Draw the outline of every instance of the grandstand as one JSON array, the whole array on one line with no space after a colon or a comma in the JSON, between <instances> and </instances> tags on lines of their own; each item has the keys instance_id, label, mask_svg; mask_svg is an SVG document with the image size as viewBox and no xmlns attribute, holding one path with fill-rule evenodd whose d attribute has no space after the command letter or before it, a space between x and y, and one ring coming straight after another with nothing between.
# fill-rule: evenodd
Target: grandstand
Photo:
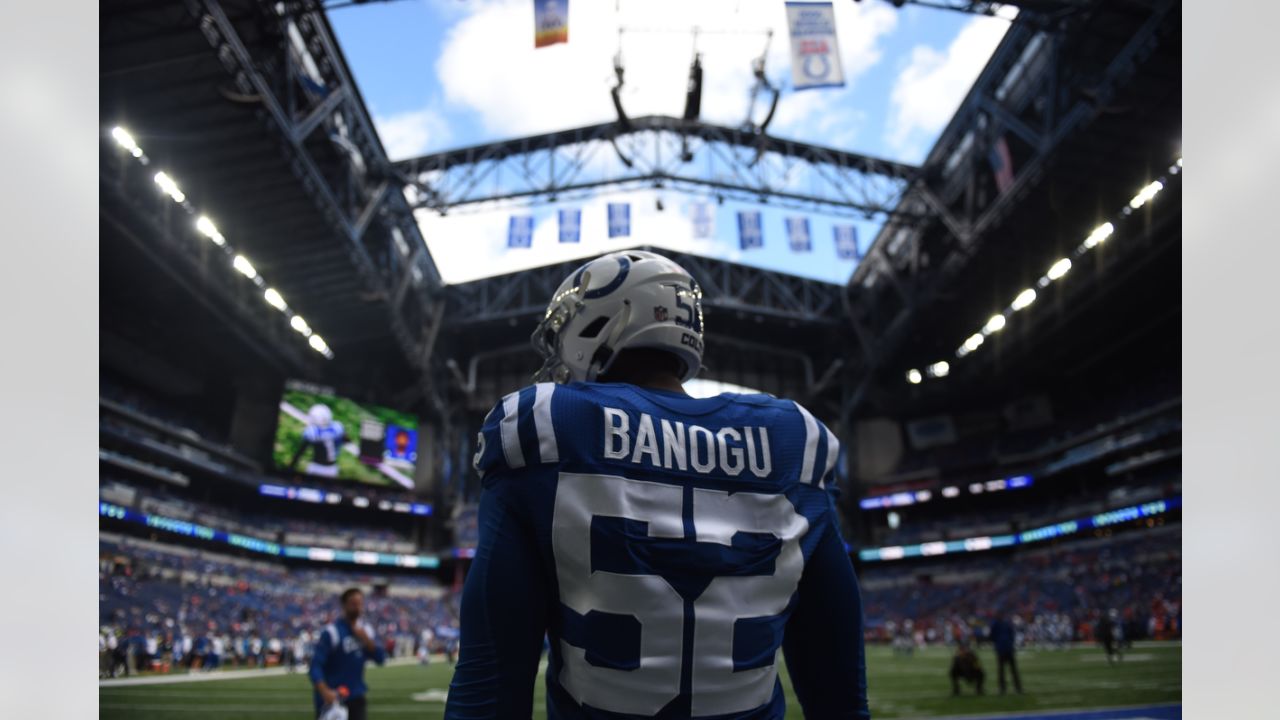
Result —
<instances>
[{"instance_id":1,"label":"grandstand","mask_svg":"<svg viewBox=\"0 0 1280 720\"><path fill-rule=\"evenodd\" d=\"M871 706L875 717L988 717L1139 705L1092 717L1181 717L1181 4L1173 1L883 2L896 12L980 15L1020 7L951 117L918 163L830 145L830 137L782 137L764 123L733 127L692 116L627 115L624 93L613 93L614 120L393 157L338 21L373 9L328 2L107 0L101 4L99 519L99 606L102 718L171 718L179 702L205 703L209 718L253 716L254 702L275 703L272 717L311 717L309 690L295 672L347 586L365 588L369 618L397 664L371 673L373 718L413 712L439 718L452 667L413 659L449 650L457 636L459 595L479 537L475 434L490 407L527 382L538 364L527 341L557 284L596 250L642 247L666 254L691 272L703 289L707 352L702 381L797 399L830 427L846 450L836 464L842 534L863 591ZM480 240L431 237L427 218L551 212L607 193L640 193L662 205L711 198L727 227L739 205L873 228L840 284L773 267L744 250L644 235L538 256L536 240L527 265L448 282L431 243ZM995 616L1014 618L1028 694L953 702L945 672L955 643L986 645ZM1100 622L1119 616L1132 662L1111 668L1097 645ZM310 432L321 404L344 428L327 460ZM993 153L1016 169L1008 177L992 171Z\"/></svg>"}]
</instances>

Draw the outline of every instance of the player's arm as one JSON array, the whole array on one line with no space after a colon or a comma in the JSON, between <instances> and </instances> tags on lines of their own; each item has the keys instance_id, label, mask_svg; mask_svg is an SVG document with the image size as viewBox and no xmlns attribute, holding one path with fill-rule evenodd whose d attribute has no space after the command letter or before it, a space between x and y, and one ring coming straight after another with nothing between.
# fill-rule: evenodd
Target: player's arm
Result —
<instances>
[{"instance_id":1,"label":"player's arm","mask_svg":"<svg viewBox=\"0 0 1280 720\"><path fill-rule=\"evenodd\" d=\"M322 632L320 638L315 644L309 669L309 677L316 690L321 696L326 705L332 704L337 696L336 692L328 686L324 679L323 668L327 661L331 646L329 633Z\"/></svg>"},{"instance_id":2,"label":"player's arm","mask_svg":"<svg viewBox=\"0 0 1280 720\"><path fill-rule=\"evenodd\" d=\"M369 658L379 665L384 665L386 658L386 652L384 647L376 641L371 627L367 629L365 624L361 623L355 628L353 628L353 634L363 647Z\"/></svg>"},{"instance_id":3,"label":"player's arm","mask_svg":"<svg viewBox=\"0 0 1280 720\"><path fill-rule=\"evenodd\" d=\"M796 605L785 631L783 649L794 690L807 718L868 720L870 716L867 701L862 609L859 589L852 565L837 528L832 506L831 520L819 529L822 534L801 578Z\"/></svg>"},{"instance_id":4,"label":"player's arm","mask_svg":"<svg viewBox=\"0 0 1280 720\"><path fill-rule=\"evenodd\" d=\"M305 452L309 445L305 435L305 429L303 434L299 436L299 443L289 463L288 468L291 470L295 469L297 464Z\"/></svg>"},{"instance_id":5,"label":"player's arm","mask_svg":"<svg viewBox=\"0 0 1280 720\"><path fill-rule=\"evenodd\" d=\"M547 624L546 584L532 531L522 518L520 486L535 480L525 476L540 470L525 469L516 471L504 470L487 474L479 510L480 536L474 559L467 576L461 600L460 657L449 691L445 716L446 720L477 720L531 716L535 681Z\"/></svg>"}]
</instances>

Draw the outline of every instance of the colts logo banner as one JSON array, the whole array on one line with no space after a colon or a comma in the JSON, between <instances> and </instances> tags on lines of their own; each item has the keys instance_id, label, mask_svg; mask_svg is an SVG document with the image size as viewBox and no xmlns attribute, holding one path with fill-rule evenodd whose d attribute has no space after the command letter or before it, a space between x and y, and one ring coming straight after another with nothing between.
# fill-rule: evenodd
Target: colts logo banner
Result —
<instances>
[{"instance_id":1,"label":"colts logo banner","mask_svg":"<svg viewBox=\"0 0 1280 720\"><path fill-rule=\"evenodd\" d=\"M535 20L535 48L540 48L555 44L568 42L568 0L534 0Z\"/></svg>"},{"instance_id":2,"label":"colts logo banner","mask_svg":"<svg viewBox=\"0 0 1280 720\"><path fill-rule=\"evenodd\" d=\"M763 240L761 216L760 211L739 211L737 215L741 249L763 248Z\"/></svg>"},{"instance_id":3,"label":"colts logo banner","mask_svg":"<svg viewBox=\"0 0 1280 720\"><path fill-rule=\"evenodd\" d=\"M785 221L788 236L791 249L796 252L808 252L812 250L809 222L807 218L801 217L787 217Z\"/></svg>"},{"instance_id":4,"label":"colts logo banner","mask_svg":"<svg viewBox=\"0 0 1280 720\"><path fill-rule=\"evenodd\" d=\"M786 9L790 33L792 65L792 84L794 89L800 89L843 86L844 82L835 25L834 11L831 2L786 2Z\"/></svg>"},{"instance_id":5,"label":"colts logo banner","mask_svg":"<svg viewBox=\"0 0 1280 720\"><path fill-rule=\"evenodd\" d=\"M513 248L527 248L531 247L532 234L533 230L533 220L532 216L512 216L509 222L508 243L508 247Z\"/></svg>"},{"instance_id":6,"label":"colts logo banner","mask_svg":"<svg viewBox=\"0 0 1280 720\"><path fill-rule=\"evenodd\" d=\"M559 243L580 243L580 232L581 210L577 209L562 209L558 211L559 231Z\"/></svg>"},{"instance_id":7,"label":"colts logo banner","mask_svg":"<svg viewBox=\"0 0 1280 720\"><path fill-rule=\"evenodd\" d=\"M607 207L608 219L608 237L625 237L630 235L630 215L628 203L609 203Z\"/></svg>"}]
</instances>

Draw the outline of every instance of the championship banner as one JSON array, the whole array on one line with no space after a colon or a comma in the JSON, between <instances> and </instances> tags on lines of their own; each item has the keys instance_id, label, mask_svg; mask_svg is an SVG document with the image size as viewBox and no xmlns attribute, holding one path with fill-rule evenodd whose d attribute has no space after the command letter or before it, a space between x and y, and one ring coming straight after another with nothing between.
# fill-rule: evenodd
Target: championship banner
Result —
<instances>
[{"instance_id":1,"label":"championship banner","mask_svg":"<svg viewBox=\"0 0 1280 720\"><path fill-rule=\"evenodd\" d=\"M533 216L511 216L509 223L508 242L508 248L527 248L531 247L533 228Z\"/></svg>"},{"instance_id":2,"label":"championship banner","mask_svg":"<svg viewBox=\"0 0 1280 720\"><path fill-rule=\"evenodd\" d=\"M608 237L612 238L617 237L625 237L630 236L630 215L628 203L609 203L607 207L608 217Z\"/></svg>"},{"instance_id":3,"label":"championship banner","mask_svg":"<svg viewBox=\"0 0 1280 720\"><path fill-rule=\"evenodd\" d=\"M792 85L795 90L826 87L842 87L844 82L835 25L834 10L830 2L787 2L786 6L790 35L792 66Z\"/></svg>"},{"instance_id":4,"label":"championship banner","mask_svg":"<svg viewBox=\"0 0 1280 720\"><path fill-rule=\"evenodd\" d=\"M785 222L791 250L795 252L808 252L812 250L809 220L804 217L786 217Z\"/></svg>"},{"instance_id":5,"label":"championship banner","mask_svg":"<svg viewBox=\"0 0 1280 720\"><path fill-rule=\"evenodd\" d=\"M535 22L535 48L540 48L555 44L568 42L568 0L534 0Z\"/></svg>"},{"instance_id":6,"label":"championship banner","mask_svg":"<svg viewBox=\"0 0 1280 720\"><path fill-rule=\"evenodd\" d=\"M861 260L858 249L856 226L852 225L836 225L834 228L834 234L837 256L841 259L846 259Z\"/></svg>"},{"instance_id":7,"label":"championship banner","mask_svg":"<svg viewBox=\"0 0 1280 720\"><path fill-rule=\"evenodd\" d=\"M740 246L743 250L763 247L763 240L761 216L760 211L738 211L737 217L740 240Z\"/></svg>"},{"instance_id":8,"label":"championship banner","mask_svg":"<svg viewBox=\"0 0 1280 720\"><path fill-rule=\"evenodd\" d=\"M691 220L693 227L693 238L698 239L711 239L714 235L715 214L710 203L701 202L692 204L691 211Z\"/></svg>"},{"instance_id":9,"label":"championship banner","mask_svg":"<svg viewBox=\"0 0 1280 720\"><path fill-rule=\"evenodd\" d=\"M559 243L580 243L580 233L581 209L562 209L558 211L559 239Z\"/></svg>"}]
</instances>

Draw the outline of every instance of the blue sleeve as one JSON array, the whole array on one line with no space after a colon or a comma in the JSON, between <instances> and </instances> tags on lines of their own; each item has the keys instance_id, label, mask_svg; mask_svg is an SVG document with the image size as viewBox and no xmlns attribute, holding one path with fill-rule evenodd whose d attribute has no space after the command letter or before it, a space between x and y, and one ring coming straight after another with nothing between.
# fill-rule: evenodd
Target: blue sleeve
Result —
<instances>
[{"instance_id":1,"label":"blue sleeve","mask_svg":"<svg viewBox=\"0 0 1280 720\"><path fill-rule=\"evenodd\" d=\"M313 686L324 679L324 668L331 648L330 643L329 634L322 631L319 639L315 644L309 669L309 676L312 682Z\"/></svg>"},{"instance_id":2,"label":"blue sleeve","mask_svg":"<svg viewBox=\"0 0 1280 720\"><path fill-rule=\"evenodd\" d=\"M380 643L375 641L375 650L372 659L377 665L384 665L387 658L387 654L384 646Z\"/></svg>"},{"instance_id":3,"label":"blue sleeve","mask_svg":"<svg viewBox=\"0 0 1280 720\"><path fill-rule=\"evenodd\" d=\"M822 535L804 570L798 589L797 602L785 631L783 649L793 688L806 717L869 720L870 716L867 700L862 608L856 577L834 519L821 529Z\"/></svg>"},{"instance_id":4,"label":"blue sleeve","mask_svg":"<svg viewBox=\"0 0 1280 720\"><path fill-rule=\"evenodd\" d=\"M520 485L528 486L533 470L487 474L479 510L479 544L466 579L461 599L460 656L450 687L444 718L451 720L531 717L535 682L547 623L547 584L533 531L520 512Z\"/></svg>"}]
</instances>

